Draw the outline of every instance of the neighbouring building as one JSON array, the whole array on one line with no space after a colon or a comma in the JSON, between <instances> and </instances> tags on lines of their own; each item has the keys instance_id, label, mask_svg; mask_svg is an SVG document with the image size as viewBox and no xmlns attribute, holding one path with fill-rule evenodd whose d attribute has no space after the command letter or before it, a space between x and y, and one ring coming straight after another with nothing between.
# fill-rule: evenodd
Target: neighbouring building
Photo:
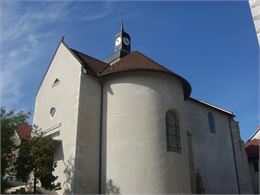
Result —
<instances>
[{"instance_id":1,"label":"neighbouring building","mask_svg":"<svg viewBox=\"0 0 260 195\"><path fill-rule=\"evenodd\" d=\"M129 35L122 26L120 31L115 37L115 51L110 57L103 61L96 59L81 52L71 48L61 40L37 92L35 105L34 124L38 125L47 135L52 137L56 144L55 159L58 165L54 173L59 176L58 180L62 183L62 189L59 193L163 193L227 193L252 193L248 166L244 148L241 141L238 124L234 119L233 113L219 107L191 97L191 85L187 80L138 51L131 51L131 40Z\"/></svg>"},{"instance_id":2,"label":"neighbouring building","mask_svg":"<svg viewBox=\"0 0 260 195\"><path fill-rule=\"evenodd\" d=\"M253 20L255 28L258 41L259 46L260 44L260 1L258 0L249 0L249 4Z\"/></svg>"},{"instance_id":3,"label":"neighbouring building","mask_svg":"<svg viewBox=\"0 0 260 195\"><path fill-rule=\"evenodd\" d=\"M253 189L254 193L259 194L259 157L260 139L260 125L256 130L255 132L247 142L245 145L246 153L247 154L250 171L250 174L252 179Z\"/></svg>"},{"instance_id":4,"label":"neighbouring building","mask_svg":"<svg viewBox=\"0 0 260 195\"><path fill-rule=\"evenodd\" d=\"M32 135L31 136L32 130L32 126L28 124L24 123L19 125L18 126L16 130L14 130L14 136L12 138L13 143L17 146L19 146L22 142L30 140ZM11 159L11 162L12 166L13 166L18 156L18 151L20 150L16 149L18 150L13 151Z\"/></svg>"},{"instance_id":5,"label":"neighbouring building","mask_svg":"<svg viewBox=\"0 0 260 195\"><path fill-rule=\"evenodd\" d=\"M27 141L31 139L32 126L28 124L24 123L17 126L17 129L14 130L14 134L11 138L12 141L17 148L22 142ZM8 167L9 167L8 174L7 174L3 177L5 181L6 182L11 186L21 185L21 183L22 182L18 182L15 175L16 175L15 170L15 163L18 157L19 153L19 149L15 149L10 155L10 159ZM25 184L23 183L22 183L23 186ZM10 190L9 192L11 192Z\"/></svg>"}]
</instances>

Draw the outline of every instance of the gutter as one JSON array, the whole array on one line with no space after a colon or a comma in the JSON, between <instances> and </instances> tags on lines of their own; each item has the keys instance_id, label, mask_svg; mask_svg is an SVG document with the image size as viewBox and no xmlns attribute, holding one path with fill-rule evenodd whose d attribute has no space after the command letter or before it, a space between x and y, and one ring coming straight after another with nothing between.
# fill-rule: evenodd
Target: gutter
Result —
<instances>
[{"instance_id":1,"label":"gutter","mask_svg":"<svg viewBox=\"0 0 260 195\"><path fill-rule=\"evenodd\" d=\"M234 161L236 174L237 183L238 189L238 193L241 194L240 190L240 186L239 181L238 172L236 159L235 155L236 157L234 149L233 135L231 125L231 118L227 119L229 120L229 127L231 135L232 150L233 152Z\"/></svg>"}]
</instances>

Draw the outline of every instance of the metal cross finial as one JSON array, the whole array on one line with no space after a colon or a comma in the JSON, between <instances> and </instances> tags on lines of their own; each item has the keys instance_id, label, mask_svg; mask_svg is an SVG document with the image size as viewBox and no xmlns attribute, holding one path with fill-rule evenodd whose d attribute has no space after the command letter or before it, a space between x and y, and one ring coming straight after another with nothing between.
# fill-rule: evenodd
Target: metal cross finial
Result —
<instances>
[{"instance_id":1,"label":"metal cross finial","mask_svg":"<svg viewBox=\"0 0 260 195\"><path fill-rule=\"evenodd\" d=\"M125 10L121 10L121 24L123 24L124 11Z\"/></svg>"}]
</instances>

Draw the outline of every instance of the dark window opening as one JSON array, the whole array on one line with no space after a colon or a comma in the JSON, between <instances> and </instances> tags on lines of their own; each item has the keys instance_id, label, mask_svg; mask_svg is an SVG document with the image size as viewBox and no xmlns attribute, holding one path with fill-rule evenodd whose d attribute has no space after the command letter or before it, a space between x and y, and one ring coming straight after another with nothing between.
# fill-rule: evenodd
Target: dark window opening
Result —
<instances>
[{"instance_id":1,"label":"dark window opening","mask_svg":"<svg viewBox=\"0 0 260 195\"><path fill-rule=\"evenodd\" d=\"M216 133L215 123L214 118L214 116L212 112L208 112L208 121L209 131L212 133Z\"/></svg>"},{"instance_id":2,"label":"dark window opening","mask_svg":"<svg viewBox=\"0 0 260 195\"><path fill-rule=\"evenodd\" d=\"M57 78L56 78L53 83L52 86L53 87L60 83L60 80Z\"/></svg>"},{"instance_id":3,"label":"dark window opening","mask_svg":"<svg viewBox=\"0 0 260 195\"><path fill-rule=\"evenodd\" d=\"M179 121L177 116L174 112L170 111L167 111L166 116L166 137L167 151L176 152L182 153L181 152L181 139L180 132Z\"/></svg>"},{"instance_id":4,"label":"dark window opening","mask_svg":"<svg viewBox=\"0 0 260 195\"><path fill-rule=\"evenodd\" d=\"M50 110L50 117L53 118L55 116L56 110L53 106Z\"/></svg>"}]
</instances>

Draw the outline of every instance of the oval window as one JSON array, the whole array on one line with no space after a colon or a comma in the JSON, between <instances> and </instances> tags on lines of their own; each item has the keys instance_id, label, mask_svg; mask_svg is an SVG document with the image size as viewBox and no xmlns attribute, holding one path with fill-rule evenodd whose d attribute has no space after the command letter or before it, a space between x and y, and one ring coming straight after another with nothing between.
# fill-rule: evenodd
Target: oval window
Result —
<instances>
[{"instance_id":1,"label":"oval window","mask_svg":"<svg viewBox=\"0 0 260 195\"><path fill-rule=\"evenodd\" d=\"M50 117L53 118L55 116L56 110L53 106L50 110Z\"/></svg>"}]
</instances>

